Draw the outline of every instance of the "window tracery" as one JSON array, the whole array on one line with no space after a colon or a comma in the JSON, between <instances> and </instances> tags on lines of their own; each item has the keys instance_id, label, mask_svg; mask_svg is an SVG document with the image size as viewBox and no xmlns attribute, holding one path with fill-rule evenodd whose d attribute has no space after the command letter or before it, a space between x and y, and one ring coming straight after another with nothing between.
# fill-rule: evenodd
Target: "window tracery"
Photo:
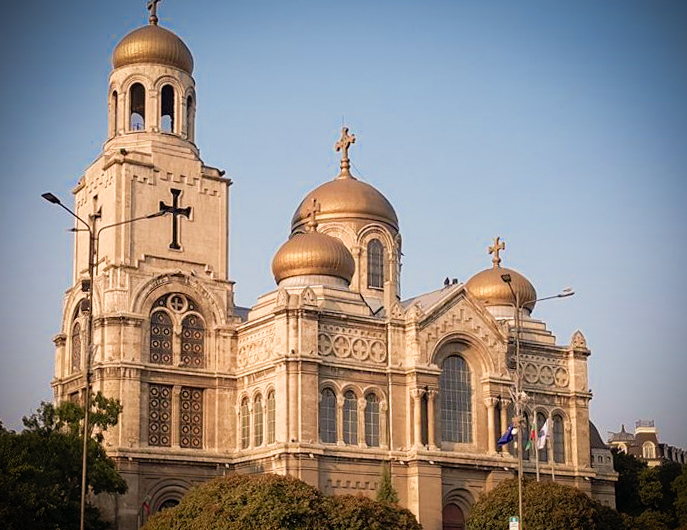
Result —
<instances>
[{"instance_id":1,"label":"window tracery","mask_svg":"<svg viewBox=\"0 0 687 530\"><path fill-rule=\"evenodd\" d=\"M250 446L250 419L249 402L247 397L244 397L241 402L239 416L240 414L241 438L241 448L246 449Z\"/></svg>"},{"instance_id":2,"label":"window tracery","mask_svg":"<svg viewBox=\"0 0 687 530\"><path fill-rule=\"evenodd\" d=\"M180 293L173 293L160 297L154 304L151 313L149 351L149 363L171 366L175 364L174 360L176 355L180 365L189 368L203 368L205 364L205 323L194 300Z\"/></svg>"},{"instance_id":3,"label":"window tracery","mask_svg":"<svg viewBox=\"0 0 687 530\"><path fill-rule=\"evenodd\" d=\"M344 443L354 445L358 443L357 434L358 417L357 413L358 405L358 398L352 390L348 390L344 395L343 424L343 433Z\"/></svg>"},{"instance_id":4,"label":"window tracery","mask_svg":"<svg viewBox=\"0 0 687 530\"><path fill-rule=\"evenodd\" d=\"M203 444L203 390L198 388L182 387L180 394L180 446L186 448L201 449Z\"/></svg>"},{"instance_id":5,"label":"window tracery","mask_svg":"<svg viewBox=\"0 0 687 530\"><path fill-rule=\"evenodd\" d=\"M470 369L462 357L455 355L451 355L444 360L440 377L441 413L441 424L442 439L449 442L468 443L472 442L472 395Z\"/></svg>"},{"instance_id":6,"label":"window tracery","mask_svg":"<svg viewBox=\"0 0 687 530\"><path fill-rule=\"evenodd\" d=\"M377 288L382 289L384 286L384 248L381 242L377 239L371 239L367 246L367 284L369 288Z\"/></svg>"},{"instance_id":7,"label":"window tracery","mask_svg":"<svg viewBox=\"0 0 687 530\"><path fill-rule=\"evenodd\" d=\"M325 388L321 393L321 397L319 410L320 436L323 443L336 443L337 439L336 417L337 407L336 397L333 391L329 388Z\"/></svg>"},{"instance_id":8,"label":"window tracery","mask_svg":"<svg viewBox=\"0 0 687 530\"><path fill-rule=\"evenodd\" d=\"M554 415L553 420L553 441L554 463L565 463L565 450L564 427L563 418L559 415Z\"/></svg>"},{"instance_id":9,"label":"window tracery","mask_svg":"<svg viewBox=\"0 0 687 530\"><path fill-rule=\"evenodd\" d=\"M365 442L368 447L379 447L380 443L380 435L379 412L380 406L378 398L375 393L370 393L366 396L365 417Z\"/></svg>"},{"instance_id":10,"label":"window tracery","mask_svg":"<svg viewBox=\"0 0 687 530\"><path fill-rule=\"evenodd\" d=\"M275 442L276 430L276 404L275 395L274 391L270 391L268 395L267 404L267 443L271 444Z\"/></svg>"},{"instance_id":11,"label":"window tracery","mask_svg":"<svg viewBox=\"0 0 687 530\"><path fill-rule=\"evenodd\" d=\"M75 373L81 370L81 352L82 348L81 339L81 326L78 321L73 324L72 330L71 351L71 373Z\"/></svg>"},{"instance_id":12,"label":"window tracery","mask_svg":"<svg viewBox=\"0 0 687 530\"><path fill-rule=\"evenodd\" d=\"M171 425L172 405L171 401L172 389L170 385L149 384L148 431L148 443L150 446L171 447Z\"/></svg>"},{"instance_id":13,"label":"window tracery","mask_svg":"<svg viewBox=\"0 0 687 530\"><path fill-rule=\"evenodd\" d=\"M254 446L258 447L263 444L263 412L262 397L259 393L254 399L253 408L254 439Z\"/></svg>"}]
</instances>

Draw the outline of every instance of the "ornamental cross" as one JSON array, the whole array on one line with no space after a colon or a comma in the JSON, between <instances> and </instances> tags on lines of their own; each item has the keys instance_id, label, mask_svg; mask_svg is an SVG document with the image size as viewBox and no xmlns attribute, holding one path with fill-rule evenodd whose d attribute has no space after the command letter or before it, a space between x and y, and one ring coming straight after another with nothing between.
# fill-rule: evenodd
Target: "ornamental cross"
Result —
<instances>
[{"instance_id":1,"label":"ornamental cross","mask_svg":"<svg viewBox=\"0 0 687 530\"><path fill-rule=\"evenodd\" d=\"M173 197L172 206L165 205L164 201L160 201L160 212L172 215L172 241L169 246L170 249L181 250L181 247L178 240L179 226L179 222L178 217L181 216L188 218L189 220L191 212L191 207L179 208L179 197L182 191L178 189L170 189Z\"/></svg>"},{"instance_id":2,"label":"ornamental cross","mask_svg":"<svg viewBox=\"0 0 687 530\"><path fill-rule=\"evenodd\" d=\"M312 205L307 210L307 217L309 217L309 220L307 224L309 231L315 231L317 226L316 216L321 210L320 204L316 198L312 198Z\"/></svg>"},{"instance_id":3,"label":"ornamental cross","mask_svg":"<svg viewBox=\"0 0 687 530\"><path fill-rule=\"evenodd\" d=\"M356 138L354 134L349 135L349 129L346 127L342 127L342 132L340 140L335 144L335 151L342 151L341 168L341 175L350 175L349 171L350 165L350 161L348 155L348 151L351 144L355 143Z\"/></svg>"},{"instance_id":4,"label":"ornamental cross","mask_svg":"<svg viewBox=\"0 0 687 530\"><path fill-rule=\"evenodd\" d=\"M162 0L149 0L147 3L147 8L150 12L149 22L152 24L156 25L158 21L157 12L157 4Z\"/></svg>"},{"instance_id":5,"label":"ornamental cross","mask_svg":"<svg viewBox=\"0 0 687 530\"><path fill-rule=\"evenodd\" d=\"M501 241L499 236L494 239L494 246L489 246L488 253L490 254L494 254L493 263L494 268L499 268L501 260L499 253L501 250L505 250L505 241Z\"/></svg>"}]
</instances>

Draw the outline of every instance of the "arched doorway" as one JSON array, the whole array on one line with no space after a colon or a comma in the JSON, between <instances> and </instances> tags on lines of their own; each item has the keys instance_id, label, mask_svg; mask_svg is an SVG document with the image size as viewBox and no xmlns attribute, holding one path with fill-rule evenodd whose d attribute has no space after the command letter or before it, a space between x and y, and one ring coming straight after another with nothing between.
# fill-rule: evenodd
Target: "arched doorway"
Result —
<instances>
[{"instance_id":1,"label":"arched doorway","mask_svg":"<svg viewBox=\"0 0 687 530\"><path fill-rule=\"evenodd\" d=\"M465 520L463 512L461 508L455 504L452 503L445 506L442 513L442 530L465 530Z\"/></svg>"}]
</instances>

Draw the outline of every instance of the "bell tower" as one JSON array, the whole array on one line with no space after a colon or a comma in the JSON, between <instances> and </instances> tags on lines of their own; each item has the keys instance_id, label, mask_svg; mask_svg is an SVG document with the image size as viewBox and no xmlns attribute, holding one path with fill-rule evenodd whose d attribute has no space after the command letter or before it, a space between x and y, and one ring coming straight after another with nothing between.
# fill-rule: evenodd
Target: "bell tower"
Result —
<instances>
[{"instance_id":1,"label":"bell tower","mask_svg":"<svg viewBox=\"0 0 687 530\"><path fill-rule=\"evenodd\" d=\"M89 281L89 231L75 231L73 280L65 298L61 332L56 338L55 374L52 384L56 401L81 399L85 388L85 370L90 371L91 390L119 399L124 408L118 426L105 432L108 454L116 460L130 487L117 511L117 523L121 528L135 527L135 515L147 488L144 477L159 479L160 462L186 450L185 462L201 459L216 453L222 429L219 417L227 417L217 374L228 371L232 333L239 319L234 316L233 285L229 275L229 190L231 183L222 170L203 164L196 142L196 92L191 51L178 36L158 24L158 0L150 0L148 23L125 36L114 49L107 93L108 133L100 156L83 172L74 191L76 216L91 221L96 242L93 278ZM202 469L179 468L169 472L192 480ZM90 284L92 289L91 315L84 290ZM87 334L87 317L92 316L92 339ZM203 426L218 423L211 437ZM118 519L133 516L133 521Z\"/></svg>"}]
</instances>

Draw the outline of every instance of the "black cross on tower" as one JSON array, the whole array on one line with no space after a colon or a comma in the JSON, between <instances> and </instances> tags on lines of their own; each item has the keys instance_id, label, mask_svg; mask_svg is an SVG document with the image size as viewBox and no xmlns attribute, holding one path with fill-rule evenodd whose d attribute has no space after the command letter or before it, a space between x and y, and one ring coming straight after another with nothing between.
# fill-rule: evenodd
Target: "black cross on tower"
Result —
<instances>
[{"instance_id":1,"label":"black cross on tower","mask_svg":"<svg viewBox=\"0 0 687 530\"><path fill-rule=\"evenodd\" d=\"M173 197L172 206L165 205L164 201L160 201L160 212L172 214L172 241L168 247L179 251L181 247L178 241L178 216L183 216L189 219L191 212L191 207L179 208L179 197L182 191L178 189L170 189Z\"/></svg>"}]
</instances>

